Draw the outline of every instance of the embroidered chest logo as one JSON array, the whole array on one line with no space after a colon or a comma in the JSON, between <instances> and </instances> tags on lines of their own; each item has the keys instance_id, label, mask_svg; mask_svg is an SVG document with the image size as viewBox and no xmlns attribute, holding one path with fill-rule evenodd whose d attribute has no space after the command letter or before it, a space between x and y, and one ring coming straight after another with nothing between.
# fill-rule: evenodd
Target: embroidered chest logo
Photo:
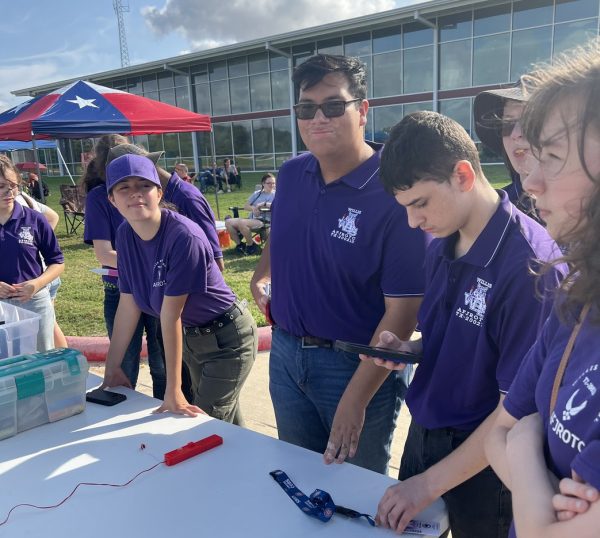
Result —
<instances>
[{"instance_id":1,"label":"embroidered chest logo","mask_svg":"<svg viewBox=\"0 0 600 538\"><path fill-rule=\"evenodd\" d=\"M361 210L349 208L343 217L338 219L338 228L331 231L331 236L353 244L355 242L358 232L357 221L362 212Z\"/></svg>"},{"instance_id":2,"label":"embroidered chest logo","mask_svg":"<svg viewBox=\"0 0 600 538\"><path fill-rule=\"evenodd\" d=\"M471 287L469 291L464 293L464 303L466 308L458 307L455 314L456 316L469 322L477 326L481 326L487 307L486 299L488 291L492 288L492 284L486 281L481 278L477 277L477 283L475 287Z\"/></svg>"},{"instance_id":3,"label":"embroidered chest logo","mask_svg":"<svg viewBox=\"0 0 600 538\"><path fill-rule=\"evenodd\" d=\"M20 231L18 235L19 237L19 243L22 244L30 245L30 246L34 245L34 238L31 232L31 227L22 226Z\"/></svg>"},{"instance_id":4,"label":"embroidered chest logo","mask_svg":"<svg viewBox=\"0 0 600 538\"><path fill-rule=\"evenodd\" d=\"M161 259L154 264L153 273L153 287L163 287L166 283L165 277L166 275L167 266L163 259Z\"/></svg>"}]
</instances>

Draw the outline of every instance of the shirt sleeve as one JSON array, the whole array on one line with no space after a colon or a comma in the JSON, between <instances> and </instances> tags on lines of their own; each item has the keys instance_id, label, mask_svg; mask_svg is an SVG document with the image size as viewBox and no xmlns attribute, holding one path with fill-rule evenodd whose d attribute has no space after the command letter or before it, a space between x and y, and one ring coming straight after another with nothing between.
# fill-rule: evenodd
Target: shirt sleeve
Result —
<instances>
[{"instance_id":1,"label":"shirt sleeve","mask_svg":"<svg viewBox=\"0 0 600 538\"><path fill-rule=\"evenodd\" d=\"M102 200L102 194L94 189L87 194L86 200L84 220L84 242L88 244L93 244L93 240L103 240L112 241L112 229L111 220L108 208L108 200Z\"/></svg>"},{"instance_id":2,"label":"shirt sleeve","mask_svg":"<svg viewBox=\"0 0 600 538\"><path fill-rule=\"evenodd\" d=\"M117 229L115 241L115 249L117 253L118 277L118 285L120 293L126 293L131 294L132 292L130 268L130 264L119 258L119 252L127 252L126 238L129 224L125 223Z\"/></svg>"},{"instance_id":3,"label":"shirt sleeve","mask_svg":"<svg viewBox=\"0 0 600 538\"><path fill-rule=\"evenodd\" d=\"M205 293L207 289L207 270L210 257L202 240L191 232L179 234L176 240L170 249L167 271L167 282L164 291L165 296L177 296L194 293Z\"/></svg>"},{"instance_id":4,"label":"shirt sleeve","mask_svg":"<svg viewBox=\"0 0 600 538\"><path fill-rule=\"evenodd\" d=\"M38 249L45 262L46 266L54 264L64 264L64 257L55 234L45 217L38 213L36 213L37 217L38 239Z\"/></svg>"},{"instance_id":5,"label":"shirt sleeve","mask_svg":"<svg viewBox=\"0 0 600 538\"><path fill-rule=\"evenodd\" d=\"M587 444L583 450L578 454L573 461L572 468L583 480L598 489L600 489L600 467L598 463L600 460L600 440L593 440Z\"/></svg>"},{"instance_id":6,"label":"shirt sleeve","mask_svg":"<svg viewBox=\"0 0 600 538\"><path fill-rule=\"evenodd\" d=\"M220 245L216 228L214 214L208 202L204 197L199 199L188 199L187 207L186 210L190 219L200 226L206 235L209 242L215 258L223 258L223 253Z\"/></svg>"}]
</instances>

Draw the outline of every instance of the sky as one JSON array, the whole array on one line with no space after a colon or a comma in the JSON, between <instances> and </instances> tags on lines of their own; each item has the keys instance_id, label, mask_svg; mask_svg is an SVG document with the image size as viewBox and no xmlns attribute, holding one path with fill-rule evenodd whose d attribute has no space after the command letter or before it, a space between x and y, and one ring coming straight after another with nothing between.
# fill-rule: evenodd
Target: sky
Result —
<instances>
[{"instance_id":1,"label":"sky","mask_svg":"<svg viewBox=\"0 0 600 538\"><path fill-rule=\"evenodd\" d=\"M412 4L417 0L253 0L122 0L130 8L124 15L130 65L171 57L195 51L301 29ZM117 21L112 0L30 0L26 2L3 2L0 26L0 112L12 107L28 98L13 96L10 91L119 68L121 64Z\"/></svg>"}]
</instances>

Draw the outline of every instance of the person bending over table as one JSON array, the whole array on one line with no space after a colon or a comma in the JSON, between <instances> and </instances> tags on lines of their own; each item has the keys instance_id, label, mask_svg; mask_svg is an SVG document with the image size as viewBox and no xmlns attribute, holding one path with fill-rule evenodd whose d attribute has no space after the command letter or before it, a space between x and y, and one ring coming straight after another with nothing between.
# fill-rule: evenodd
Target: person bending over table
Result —
<instances>
[{"instance_id":1,"label":"person bending over table","mask_svg":"<svg viewBox=\"0 0 600 538\"><path fill-rule=\"evenodd\" d=\"M108 352L103 387L122 385L129 386L129 380L120 367L121 360L142 311L160 318L167 370L167 383L163 403L155 412L169 411L192 416L204 411L217 418L243 426L239 402L239 394L254 362L257 350L257 327L245 304L237 300L233 292L225 283L205 234L199 226L187 218L167 209L161 209L162 188L154 163L142 155L126 154L111 161L106 169L108 197L126 220L117 232L116 245L118 254L120 299L115 320L115 327ZM181 389L181 370L182 356L188 366L192 377L193 403L187 401Z\"/></svg>"}]
</instances>

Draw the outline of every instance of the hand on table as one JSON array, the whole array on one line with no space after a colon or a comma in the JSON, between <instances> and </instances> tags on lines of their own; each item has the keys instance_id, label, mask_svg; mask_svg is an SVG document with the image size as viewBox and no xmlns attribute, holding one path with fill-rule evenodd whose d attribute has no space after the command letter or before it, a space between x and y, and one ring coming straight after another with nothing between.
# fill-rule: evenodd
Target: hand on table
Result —
<instances>
[{"instance_id":1,"label":"hand on table","mask_svg":"<svg viewBox=\"0 0 600 538\"><path fill-rule=\"evenodd\" d=\"M177 414L185 415L193 417L197 416L199 414L206 414L203 410L196 406L191 404L187 401L180 388L173 391L166 389L163 404L152 413L156 413L171 412Z\"/></svg>"},{"instance_id":2,"label":"hand on table","mask_svg":"<svg viewBox=\"0 0 600 538\"><path fill-rule=\"evenodd\" d=\"M124 386L128 388L133 389L133 388L129 379L124 372L120 367L114 368L106 367L105 372L104 378L100 389L103 389L120 386Z\"/></svg>"},{"instance_id":3,"label":"hand on table","mask_svg":"<svg viewBox=\"0 0 600 538\"><path fill-rule=\"evenodd\" d=\"M401 340L393 333L389 331L382 331L379 336L379 340L375 346L400 351L409 352L413 352L410 342ZM385 368L389 370L401 370L405 369L406 365L405 363L399 363L392 361L366 355L360 353L359 358L362 360L372 360L377 365Z\"/></svg>"},{"instance_id":4,"label":"hand on table","mask_svg":"<svg viewBox=\"0 0 600 538\"><path fill-rule=\"evenodd\" d=\"M436 498L430 491L424 474L419 474L388 488L379 503L377 514L375 519L377 524L385 528L389 528L400 535L412 519L420 512L433 503Z\"/></svg>"},{"instance_id":5,"label":"hand on table","mask_svg":"<svg viewBox=\"0 0 600 538\"><path fill-rule=\"evenodd\" d=\"M572 470L572 478L565 478L560 481L559 488L559 492L553 498L552 502L558 521L565 521L573 518L577 515L587 511L592 503L600 500L600 494L596 488L586 483Z\"/></svg>"},{"instance_id":6,"label":"hand on table","mask_svg":"<svg viewBox=\"0 0 600 538\"><path fill-rule=\"evenodd\" d=\"M0 299L13 299L17 291L15 287L7 283L0 281Z\"/></svg>"},{"instance_id":7,"label":"hand on table","mask_svg":"<svg viewBox=\"0 0 600 538\"><path fill-rule=\"evenodd\" d=\"M345 404L343 399L341 399L335 414L327 446L323 456L325 464L338 463L342 463L348 458L352 458L356 453L365 418L365 411L364 407L351 404Z\"/></svg>"}]
</instances>

